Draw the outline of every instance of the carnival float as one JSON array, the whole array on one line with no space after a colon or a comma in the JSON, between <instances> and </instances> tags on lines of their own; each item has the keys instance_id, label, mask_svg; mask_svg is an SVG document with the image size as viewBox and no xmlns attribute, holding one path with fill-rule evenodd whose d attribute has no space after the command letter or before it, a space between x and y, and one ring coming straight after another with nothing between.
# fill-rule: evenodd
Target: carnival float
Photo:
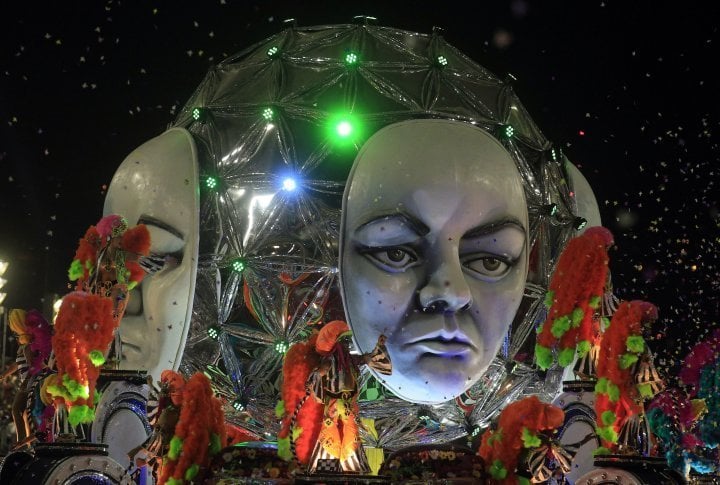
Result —
<instances>
[{"instance_id":1,"label":"carnival float","mask_svg":"<svg viewBox=\"0 0 720 485\"><path fill-rule=\"evenodd\" d=\"M136 149L119 166L107 193L103 216L80 238L76 254L67 256L74 290L65 296L54 323L34 311L16 310L10 318L20 346L19 384L14 415L18 444L1 462L0 483L18 484L429 483L546 483L556 470L576 484L712 483L718 466L718 335L692 349L680 387L668 388L655 367L646 334L660 311L651 301L620 301L614 294L608 263L613 254L613 236L601 223L594 195L583 175L539 129L514 92L512 76L500 78L446 42L440 30L424 34L378 25L373 17L359 17L349 24L300 27L290 20L281 32L221 61L209 71L169 129Z\"/></svg>"}]
</instances>

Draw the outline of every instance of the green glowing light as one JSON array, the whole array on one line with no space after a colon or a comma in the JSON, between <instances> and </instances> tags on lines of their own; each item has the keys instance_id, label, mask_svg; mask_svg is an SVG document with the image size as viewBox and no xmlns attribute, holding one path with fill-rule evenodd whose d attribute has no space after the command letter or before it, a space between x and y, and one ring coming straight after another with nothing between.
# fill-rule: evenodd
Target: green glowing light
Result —
<instances>
[{"instance_id":1,"label":"green glowing light","mask_svg":"<svg viewBox=\"0 0 720 485\"><path fill-rule=\"evenodd\" d=\"M357 54L353 52L348 52L345 56L345 63L348 65L354 65L358 62L358 58L359 59Z\"/></svg>"},{"instance_id":2,"label":"green glowing light","mask_svg":"<svg viewBox=\"0 0 720 485\"><path fill-rule=\"evenodd\" d=\"M235 410L239 411L243 411L245 407L243 403L238 399L237 399L232 402L232 406Z\"/></svg>"},{"instance_id":3,"label":"green glowing light","mask_svg":"<svg viewBox=\"0 0 720 485\"><path fill-rule=\"evenodd\" d=\"M436 60L438 65L443 67L448 65L448 61L446 57L442 55L439 55Z\"/></svg>"},{"instance_id":4,"label":"green glowing light","mask_svg":"<svg viewBox=\"0 0 720 485\"><path fill-rule=\"evenodd\" d=\"M245 268L245 262L241 259L237 259L232 263L232 267L235 272L241 273Z\"/></svg>"},{"instance_id":5,"label":"green glowing light","mask_svg":"<svg viewBox=\"0 0 720 485\"><path fill-rule=\"evenodd\" d=\"M219 329L214 326L210 326L207 331L208 335L211 339L216 340L219 338Z\"/></svg>"},{"instance_id":6,"label":"green glowing light","mask_svg":"<svg viewBox=\"0 0 720 485\"><path fill-rule=\"evenodd\" d=\"M217 187L218 183L217 179L213 177L209 176L208 176L206 180L206 185L209 189L213 189Z\"/></svg>"},{"instance_id":7,"label":"green glowing light","mask_svg":"<svg viewBox=\"0 0 720 485\"><path fill-rule=\"evenodd\" d=\"M199 107L194 107L191 113L192 118L196 121L203 123L205 120L207 116L207 111L205 108Z\"/></svg>"},{"instance_id":8,"label":"green glowing light","mask_svg":"<svg viewBox=\"0 0 720 485\"><path fill-rule=\"evenodd\" d=\"M279 48L276 46L272 46L274 47L269 48L267 52L268 57L273 57L279 52Z\"/></svg>"},{"instance_id":9,"label":"green glowing light","mask_svg":"<svg viewBox=\"0 0 720 485\"><path fill-rule=\"evenodd\" d=\"M336 132L340 137L345 138L351 135L353 128L350 122L346 120L341 120L336 126Z\"/></svg>"},{"instance_id":10,"label":"green glowing light","mask_svg":"<svg viewBox=\"0 0 720 485\"><path fill-rule=\"evenodd\" d=\"M510 125L506 125L504 128L504 136L507 138L511 138L514 134L514 128Z\"/></svg>"},{"instance_id":11,"label":"green glowing light","mask_svg":"<svg viewBox=\"0 0 720 485\"><path fill-rule=\"evenodd\" d=\"M268 121L272 119L274 115L272 108L267 107L269 108L265 108L262 113L264 119L268 120Z\"/></svg>"},{"instance_id":12,"label":"green glowing light","mask_svg":"<svg viewBox=\"0 0 720 485\"><path fill-rule=\"evenodd\" d=\"M558 208L557 204L553 203L546 205L546 210L547 214L551 216L555 216L558 212Z\"/></svg>"},{"instance_id":13,"label":"green glowing light","mask_svg":"<svg viewBox=\"0 0 720 485\"><path fill-rule=\"evenodd\" d=\"M326 131L326 135L331 142L337 147L343 146L351 147L356 145L362 134L362 124L356 116L346 112L340 112L330 116L325 127Z\"/></svg>"},{"instance_id":14,"label":"green glowing light","mask_svg":"<svg viewBox=\"0 0 720 485\"><path fill-rule=\"evenodd\" d=\"M289 348L289 343L283 340L280 340L275 343L275 349L278 353L283 354L285 354Z\"/></svg>"}]
</instances>

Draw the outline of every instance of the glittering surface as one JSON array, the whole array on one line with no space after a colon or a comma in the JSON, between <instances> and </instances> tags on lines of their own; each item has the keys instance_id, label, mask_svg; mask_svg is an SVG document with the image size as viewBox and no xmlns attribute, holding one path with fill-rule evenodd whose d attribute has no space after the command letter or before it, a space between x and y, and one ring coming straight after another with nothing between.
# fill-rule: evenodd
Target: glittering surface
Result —
<instances>
[{"instance_id":1,"label":"glittering surface","mask_svg":"<svg viewBox=\"0 0 720 485\"><path fill-rule=\"evenodd\" d=\"M210 70L174 122L192 132L200 152L201 199L200 248L193 317L181 369L189 374L216 362L226 370L235 392L250 418L248 430L257 432L257 422L272 435L277 423L266 404L278 399L282 349L303 339L316 323L344 317L338 294L337 253L342 189L356 152L369 135L396 121L419 118L440 118L475 124L497 137L513 157L523 180L530 217L529 239L535 254L526 304L514 324L509 348L520 349L544 310L540 304L557 256L572 233L577 212L563 164L563 155L540 131L514 92L510 80L501 79L457 50L437 32L427 34L386 27L367 19L350 24L286 28L282 32L229 57ZM506 403L534 389L530 384L543 380L532 368L521 374L507 372L503 364L488 370L488 387L469 419L471 426L487 426L491 417ZM355 136L339 141L331 132L339 119L351 119ZM437 410L442 420L453 420L453 408ZM357 53L359 60L349 65L342 56L347 52ZM542 209L552 203L558 211L552 216ZM441 441L457 437L444 431ZM288 176L296 183L287 186ZM216 388L226 384L216 380Z\"/></svg>"},{"instance_id":2,"label":"glittering surface","mask_svg":"<svg viewBox=\"0 0 720 485\"><path fill-rule=\"evenodd\" d=\"M517 77L514 87L544 133L582 170L597 194L603 221L615 234L617 248L610 253L615 294L626 299L643 298L657 304L661 314L649 344L658 354L659 369L673 374L692 344L717 325L719 309L718 232L718 98L712 60L718 58L718 34L713 15L702 7L602 1L572 5L565 2L499 2L483 15L473 16L462 2L447 2L430 12L414 2L364 3L361 10L340 5L280 2L235 2L223 0L178 6L167 2L133 5L111 1L79 7L52 2L30 2L7 9L0 75L0 215L0 256L10 260L7 305L42 308L42 294L66 292L66 271L79 236L101 214L104 188L119 162L134 148L172 124L211 66L232 54L281 30L281 19L295 16L300 26L347 22L359 12L377 16L382 24L428 33L435 24L445 28L444 38L473 59L500 75L510 72Z\"/></svg>"}]
</instances>

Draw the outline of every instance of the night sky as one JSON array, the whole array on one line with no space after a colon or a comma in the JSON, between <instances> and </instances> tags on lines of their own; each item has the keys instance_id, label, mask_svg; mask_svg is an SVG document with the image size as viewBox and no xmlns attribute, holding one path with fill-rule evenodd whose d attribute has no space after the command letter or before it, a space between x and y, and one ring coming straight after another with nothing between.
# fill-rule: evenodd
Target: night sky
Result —
<instances>
[{"instance_id":1,"label":"night sky","mask_svg":"<svg viewBox=\"0 0 720 485\"><path fill-rule=\"evenodd\" d=\"M9 261L6 307L43 308L43 296L67 293L67 271L80 236L101 217L105 188L119 163L136 147L165 130L213 64L281 30L285 19L294 18L300 26L351 22L354 15L373 15L378 24L426 33L441 26L446 40L495 74L516 76L515 90L544 133L582 170L597 195L604 224L617 236L610 263L616 295L624 299L644 299L659 305L660 317L652 346L660 355L662 367L673 366L707 330L718 326L720 291L720 164L720 87L714 72L720 59L719 14L706 2L676 2L600 0L577 2L513 1L475 2L476 15L458 1L313 2L212 0L200 1L49 1L3 2L0 13L3 22L0 50L0 258Z\"/></svg>"}]
</instances>

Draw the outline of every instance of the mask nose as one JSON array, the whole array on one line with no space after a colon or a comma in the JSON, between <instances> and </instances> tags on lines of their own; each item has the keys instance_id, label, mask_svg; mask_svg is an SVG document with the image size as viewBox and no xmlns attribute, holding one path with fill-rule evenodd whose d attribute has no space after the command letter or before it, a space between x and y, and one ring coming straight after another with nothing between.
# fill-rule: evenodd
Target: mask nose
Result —
<instances>
[{"instance_id":1,"label":"mask nose","mask_svg":"<svg viewBox=\"0 0 720 485\"><path fill-rule=\"evenodd\" d=\"M423 312L434 313L456 312L468 309L472 303L472 295L459 261L441 261L429 276L427 284L421 289L418 295L420 306Z\"/></svg>"}]
</instances>

